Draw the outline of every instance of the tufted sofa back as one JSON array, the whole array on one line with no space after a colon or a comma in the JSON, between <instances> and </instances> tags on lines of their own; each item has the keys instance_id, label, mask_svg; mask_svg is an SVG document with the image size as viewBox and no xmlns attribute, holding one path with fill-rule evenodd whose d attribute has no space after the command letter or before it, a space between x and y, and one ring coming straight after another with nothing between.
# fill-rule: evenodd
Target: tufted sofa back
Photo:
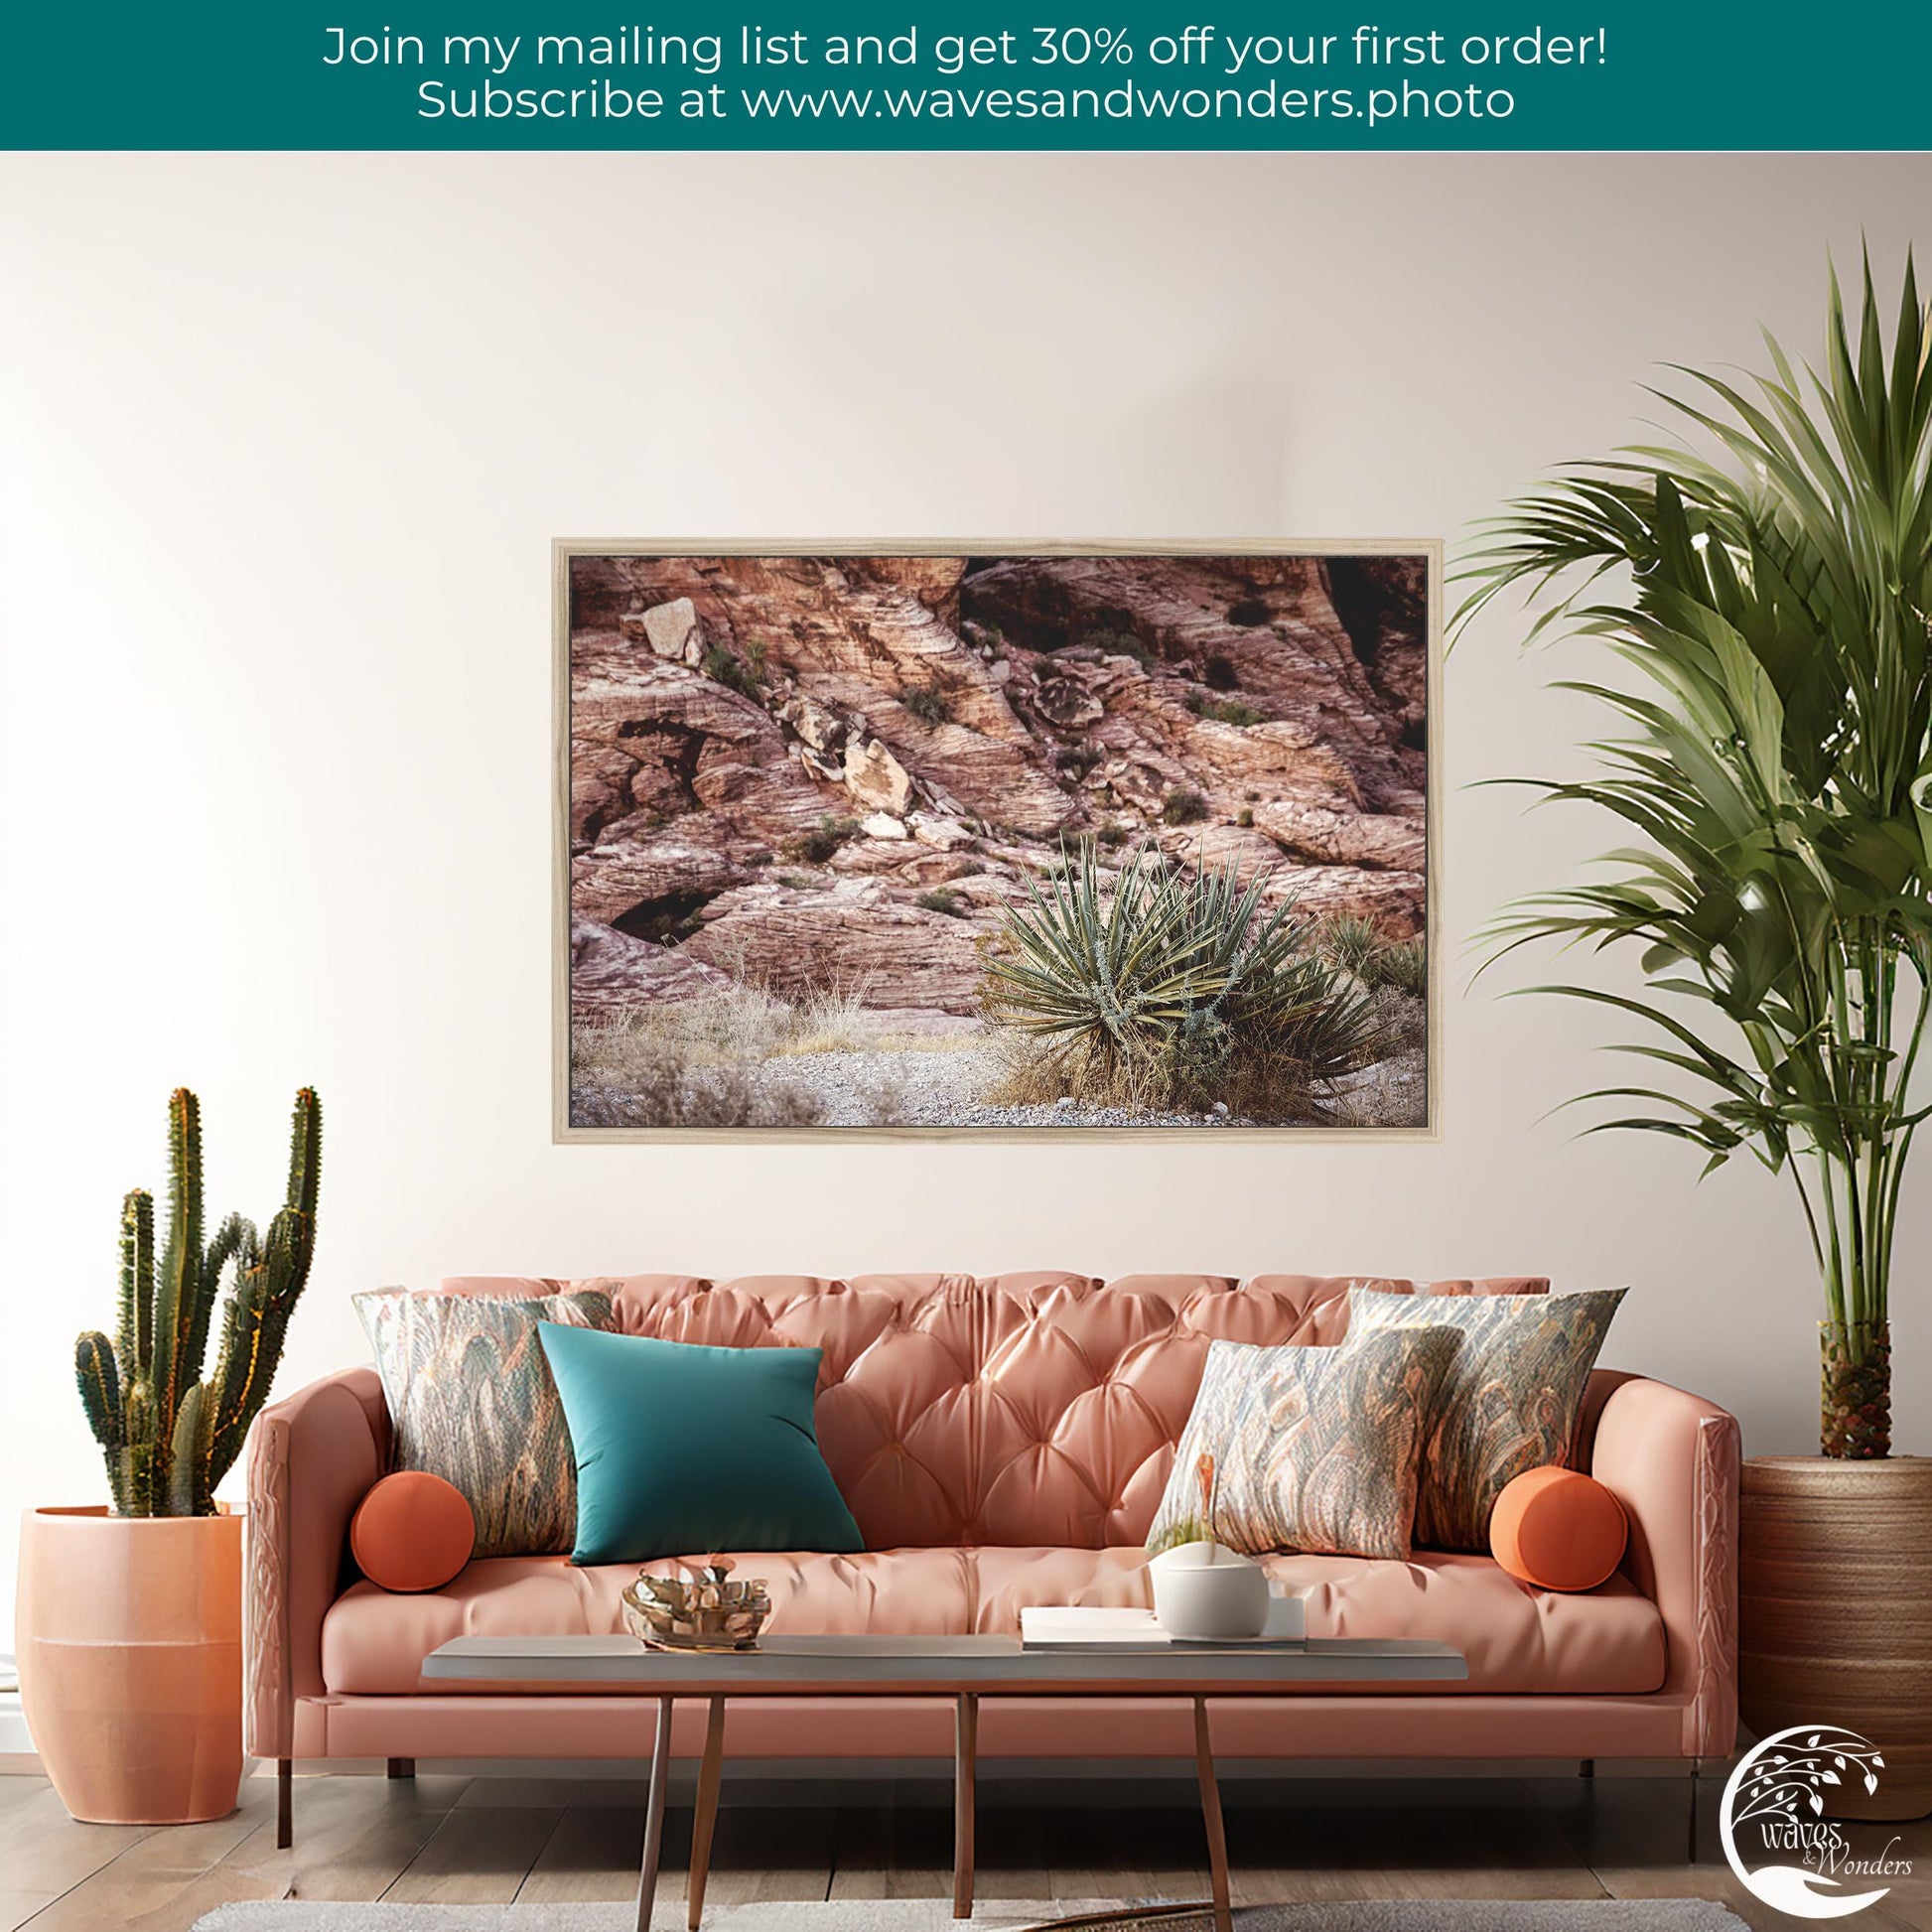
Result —
<instances>
[{"instance_id":1,"label":"tufted sofa back","mask_svg":"<svg viewBox=\"0 0 1932 1932\"><path fill-rule=\"evenodd\" d=\"M1393 1279L1262 1275L1243 1282L1207 1275L1139 1275L1103 1282L1081 1274L1035 1272L983 1277L942 1274L744 1278L713 1283L691 1276L645 1275L563 1282L502 1278L450 1279L445 1291L482 1294L599 1288L611 1293L622 1332L722 1346L809 1346L824 1350L815 1411L820 1447L870 1548L959 1545L1109 1547L1144 1543L1212 1341L1332 1344L1345 1332L1350 1285L1400 1293L1543 1293L1548 1282L1532 1278L1417 1284Z\"/></svg>"}]
</instances>

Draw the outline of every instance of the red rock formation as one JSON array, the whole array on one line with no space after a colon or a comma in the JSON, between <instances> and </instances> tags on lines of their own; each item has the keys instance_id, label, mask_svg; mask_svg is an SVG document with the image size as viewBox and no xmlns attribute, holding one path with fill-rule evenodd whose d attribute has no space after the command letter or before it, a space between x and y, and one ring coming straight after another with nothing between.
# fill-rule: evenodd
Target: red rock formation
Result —
<instances>
[{"instance_id":1,"label":"red rock formation","mask_svg":"<svg viewBox=\"0 0 1932 1932\"><path fill-rule=\"evenodd\" d=\"M616 1019L636 1006L660 1000L681 1000L730 988L730 976L696 960L684 951L634 938L588 920L573 917L571 932L571 990L573 1018L580 1022Z\"/></svg>"},{"instance_id":2,"label":"red rock formation","mask_svg":"<svg viewBox=\"0 0 1932 1932\"><path fill-rule=\"evenodd\" d=\"M1423 558L575 558L572 565L570 815L573 910L585 935L575 980L585 1010L688 992L731 972L782 991L836 983L880 1008L973 1011L980 945L1063 842L1105 832L1111 853L1153 836L1175 858L1232 864L1316 913L1354 912L1400 938L1423 930L1427 586Z\"/></svg>"},{"instance_id":3,"label":"red rock formation","mask_svg":"<svg viewBox=\"0 0 1932 1932\"><path fill-rule=\"evenodd\" d=\"M722 894L708 905L702 930L679 949L685 955L783 997L827 989L851 996L872 1007L929 1007L961 1015L975 1010L980 972L975 923L917 906L878 879L842 879L822 890L760 885Z\"/></svg>"}]
</instances>

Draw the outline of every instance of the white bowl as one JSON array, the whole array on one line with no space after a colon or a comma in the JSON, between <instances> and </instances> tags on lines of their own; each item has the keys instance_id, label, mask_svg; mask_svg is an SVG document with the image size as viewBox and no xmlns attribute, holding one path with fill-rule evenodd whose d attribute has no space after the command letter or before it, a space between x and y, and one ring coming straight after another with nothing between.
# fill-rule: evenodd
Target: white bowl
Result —
<instances>
[{"instance_id":1,"label":"white bowl","mask_svg":"<svg viewBox=\"0 0 1932 1932\"><path fill-rule=\"evenodd\" d=\"M1275 1595L1265 1572L1251 1560L1213 1542L1199 1541L1174 1547L1153 1560L1151 1567L1156 1619L1172 1637L1194 1641L1237 1641L1261 1636L1270 1623L1271 1598Z\"/></svg>"}]
</instances>

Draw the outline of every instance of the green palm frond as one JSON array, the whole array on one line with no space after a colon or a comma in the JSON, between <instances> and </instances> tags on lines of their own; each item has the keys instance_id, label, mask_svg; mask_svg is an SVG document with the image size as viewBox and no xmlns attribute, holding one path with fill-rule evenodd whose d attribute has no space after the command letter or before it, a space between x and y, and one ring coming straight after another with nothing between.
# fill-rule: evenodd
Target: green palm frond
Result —
<instances>
[{"instance_id":1,"label":"green palm frond","mask_svg":"<svg viewBox=\"0 0 1932 1932\"><path fill-rule=\"evenodd\" d=\"M1603 879L1516 903L1486 929L1491 960L1538 941L1591 953L1635 947L1643 988L1628 995L1573 984L1534 989L1603 1003L1642 1023L1649 1037L1624 1047L1676 1072L1688 1089L1607 1088L1586 1099L1643 1102L1645 1110L1597 1123L1668 1134L1701 1145L1713 1167L1745 1150L1798 1180L1834 1319L1865 1324L1885 1318L1892 1235L1904 1163L1925 1112L1911 1096L1932 980L1932 338L1909 256L1889 346L1867 257L1856 321L1833 274L1821 364L1799 365L1768 336L1769 372L1736 378L1681 367L1690 395L1656 392L1685 429L1686 445L1643 445L1564 473L1487 522L1464 560L1456 635L1512 589L1538 603L1529 638L1562 632L1598 641L1634 679L1630 688L1571 679L1565 685L1614 713L1621 731L1587 746L1597 770L1584 781L1532 781L1542 801L1590 805L1620 820L1636 841L1605 857Z\"/></svg>"}]
</instances>

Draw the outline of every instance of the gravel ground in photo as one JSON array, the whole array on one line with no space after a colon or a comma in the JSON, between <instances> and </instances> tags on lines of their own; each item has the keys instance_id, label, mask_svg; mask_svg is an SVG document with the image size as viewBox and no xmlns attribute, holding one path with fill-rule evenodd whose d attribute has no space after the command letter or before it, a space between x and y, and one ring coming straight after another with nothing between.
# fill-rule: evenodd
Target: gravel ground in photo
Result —
<instances>
[{"instance_id":1,"label":"gravel ground in photo","mask_svg":"<svg viewBox=\"0 0 1932 1932\"><path fill-rule=\"evenodd\" d=\"M1209 1127L1228 1124L1228 1116L1145 1113L1066 1102L1011 1106L988 1105L980 1096L997 1083L1003 1070L995 1048L958 1046L947 1050L841 1051L784 1057L765 1062L752 1077L768 1090L788 1086L810 1092L824 1108L823 1126L1072 1127Z\"/></svg>"}]
</instances>

